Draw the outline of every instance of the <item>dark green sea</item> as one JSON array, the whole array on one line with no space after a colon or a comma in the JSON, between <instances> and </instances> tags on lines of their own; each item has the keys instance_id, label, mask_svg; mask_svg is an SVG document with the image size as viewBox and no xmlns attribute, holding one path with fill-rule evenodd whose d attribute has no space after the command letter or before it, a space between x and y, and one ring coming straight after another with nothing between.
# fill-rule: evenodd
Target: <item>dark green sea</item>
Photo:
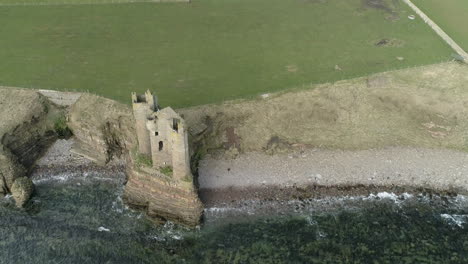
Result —
<instances>
[{"instance_id":1,"label":"dark green sea","mask_svg":"<svg viewBox=\"0 0 468 264\"><path fill-rule=\"evenodd\" d=\"M169 223L163 226L156 226L143 215L126 207L121 200L123 190L121 177L104 178L92 173L80 175L54 175L50 177L35 179L36 194L25 210L15 209L9 197L0 199L0 263L160 263L389 263L468 263L468 197L458 195L449 197L424 194L417 195L381 193L364 197L341 197L312 200L259 203L254 201L247 201L236 207L206 208L205 213L205 224L194 231Z\"/></svg>"}]
</instances>

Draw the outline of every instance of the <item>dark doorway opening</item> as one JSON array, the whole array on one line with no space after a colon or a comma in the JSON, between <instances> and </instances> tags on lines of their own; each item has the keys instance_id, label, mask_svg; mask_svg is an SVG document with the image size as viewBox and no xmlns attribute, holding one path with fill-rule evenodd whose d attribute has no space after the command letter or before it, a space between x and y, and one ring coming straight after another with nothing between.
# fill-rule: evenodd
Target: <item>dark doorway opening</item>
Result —
<instances>
[{"instance_id":1,"label":"dark doorway opening","mask_svg":"<svg viewBox=\"0 0 468 264\"><path fill-rule=\"evenodd\" d=\"M159 141L159 151L162 151L163 149L163 141Z\"/></svg>"}]
</instances>

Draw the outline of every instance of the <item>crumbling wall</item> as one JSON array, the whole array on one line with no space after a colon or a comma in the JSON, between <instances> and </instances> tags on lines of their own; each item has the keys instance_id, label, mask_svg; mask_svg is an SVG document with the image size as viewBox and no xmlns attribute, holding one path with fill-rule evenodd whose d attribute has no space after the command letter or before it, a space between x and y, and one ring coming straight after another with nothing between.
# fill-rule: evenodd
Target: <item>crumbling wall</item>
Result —
<instances>
[{"instance_id":1,"label":"crumbling wall","mask_svg":"<svg viewBox=\"0 0 468 264\"><path fill-rule=\"evenodd\" d=\"M191 180L190 162L188 140L188 134L185 128L181 122L178 133L173 133L172 142L172 159L173 173L175 178L182 180L187 177Z\"/></svg>"},{"instance_id":2,"label":"crumbling wall","mask_svg":"<svg viewBox=\"0 0 468 264\"><path fill-rule=\"evenodd\" d=\"M171 153L172 143L170 140L171 131L170 130L170 126L167 119L161 117L157 118L155 114L156 119L148 122L154 125L147 127L153 129L149 129L151 145L151 157L153 162L153 166L156 168L168 166L172 166L172 157Z\"/></svg>"},{"instance_id":3,"label":"crumbling wall","mask_svg":"<svg viewBox=\"0 0 468 264\"><path fill-rule=\"evenodd\" d=\"M138 147L139 153L144 155L151 156L152 151L151 146L150 139L150 135L147 128L147 122L153 113L157 110L158 106L157 98L149 90L142 95L137 95L136 93L132 93L132 102L133 114L135 121L135 127L138 143Z\"/></svg>"}]
</instances>

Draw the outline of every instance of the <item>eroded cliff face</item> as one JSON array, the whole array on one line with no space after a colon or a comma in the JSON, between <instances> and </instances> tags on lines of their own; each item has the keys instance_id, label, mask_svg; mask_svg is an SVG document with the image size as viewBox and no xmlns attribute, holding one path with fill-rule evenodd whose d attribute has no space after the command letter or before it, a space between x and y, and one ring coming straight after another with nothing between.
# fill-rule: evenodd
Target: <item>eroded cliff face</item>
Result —
<instances>
[{"instance_id":1,"label":"eroded cliff face","mask_svg":"<svg viewBox=\"0 0 468 264\"><path fill-rule=\"evenodd\" d=\"M0 190L0 194L10 193L12 187L16 179L22 177L27 176L29 171L33 167L35 162L44 152L56 138L54 130L54 119L61 114L61 110L56 107L40 94L33 90L20 89L8 87L0 87Z\"/></svg>"},{"instance_id":2,"label":"eroded cliff face","mask_svg":"<svg viewBox=\"0 0 468 264\"><path fill-rule=\"evenodd\" d=\"M199 224L203 208L202 204L199 199L196 191L193 186L192 182L177 181L171 178L153 171L143 170L133 166L128 167L127 174L129 178L125 188L124 200L129 204L135 207L144 209L148 215L157 221L163 222L169 220L177 222L189 226L194 226Z\"/></svg>"},{"instance_id":3,"label":"eroded cliff face","mask_svg":"<svg viewBox=\"0 0 468 264\"><path fill-rule=\"evenodd\" d=\"M124 158L129 151L136 146L136 139L133 118L131 111L127 106L116 102L112 100L89 94L83 94L77 102L71 106L69 113L69 120L68 124L77 140L78 144L74 147L74 151L95 161L101 164L105 164L114 158Z\"/></svg>"},{"instance_id":4,"label":"eroded cliff face","mask_svg":"<svg viewBox=\"0 0 468 264\"><path fill-rule=\"evenodd\" d=\"M137 139L133 114L130 107L108 99L84 93L79 100L71 108L69 114L69 124L78 143L74 148L74 152L81 154L98 162L104 164L116 158L125 159L127 170L127 181L125 189L124 199L129 205L143 210L151 217L159 221L170 220L190 226L198 225L203 208L192 181L177 180L141 163L137 154Z\"/></svg>"},{"instance_id":5,"label":"eroded cliff face","mask_svg":"<svg viewBox=\"0 0 468 264\"><path fill-rule=\"evenodd\" d=\"M366 77L326 84L305 86L304 89L286 93L266 94L254 100L242 100L227 102L217 105L204 105L179 110L195 137L195 144L200 144L214 157L232 158L240 153L255 152L263 152L273 154L311 148L357 150L395 146L456 149L464 151L468 150L468 74L468 66L452 62L447 63L376 74Z\"/></svg>"}]
</instances>

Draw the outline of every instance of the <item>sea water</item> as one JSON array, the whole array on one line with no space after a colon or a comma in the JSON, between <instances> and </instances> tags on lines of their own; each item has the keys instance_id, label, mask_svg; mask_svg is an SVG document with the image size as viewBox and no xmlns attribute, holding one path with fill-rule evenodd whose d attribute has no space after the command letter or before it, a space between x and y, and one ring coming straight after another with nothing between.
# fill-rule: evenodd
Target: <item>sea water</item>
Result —
<instances>
[{"instance_id":1,"label":"sea water","mask_svg":"<svg viewBox=\"0 0 468 264\"><path fill-rule=\"evenodd\" d=\"M468 199L464 196L446 196L379 193L367 196L340 197L321 199L259 202L255 201L245 201L236 206L221 206L205 209L205 224L193 231L170 223L159 227L139 212L126 207L121 198L123 191L121 178L106 178L99 175L87 174L83 175L56 175L41 179L35 179L36 193L25 209L15 208L10 197L0 199L0 263L192 263L468 263Z\"/></svg>"}]
</instances>

